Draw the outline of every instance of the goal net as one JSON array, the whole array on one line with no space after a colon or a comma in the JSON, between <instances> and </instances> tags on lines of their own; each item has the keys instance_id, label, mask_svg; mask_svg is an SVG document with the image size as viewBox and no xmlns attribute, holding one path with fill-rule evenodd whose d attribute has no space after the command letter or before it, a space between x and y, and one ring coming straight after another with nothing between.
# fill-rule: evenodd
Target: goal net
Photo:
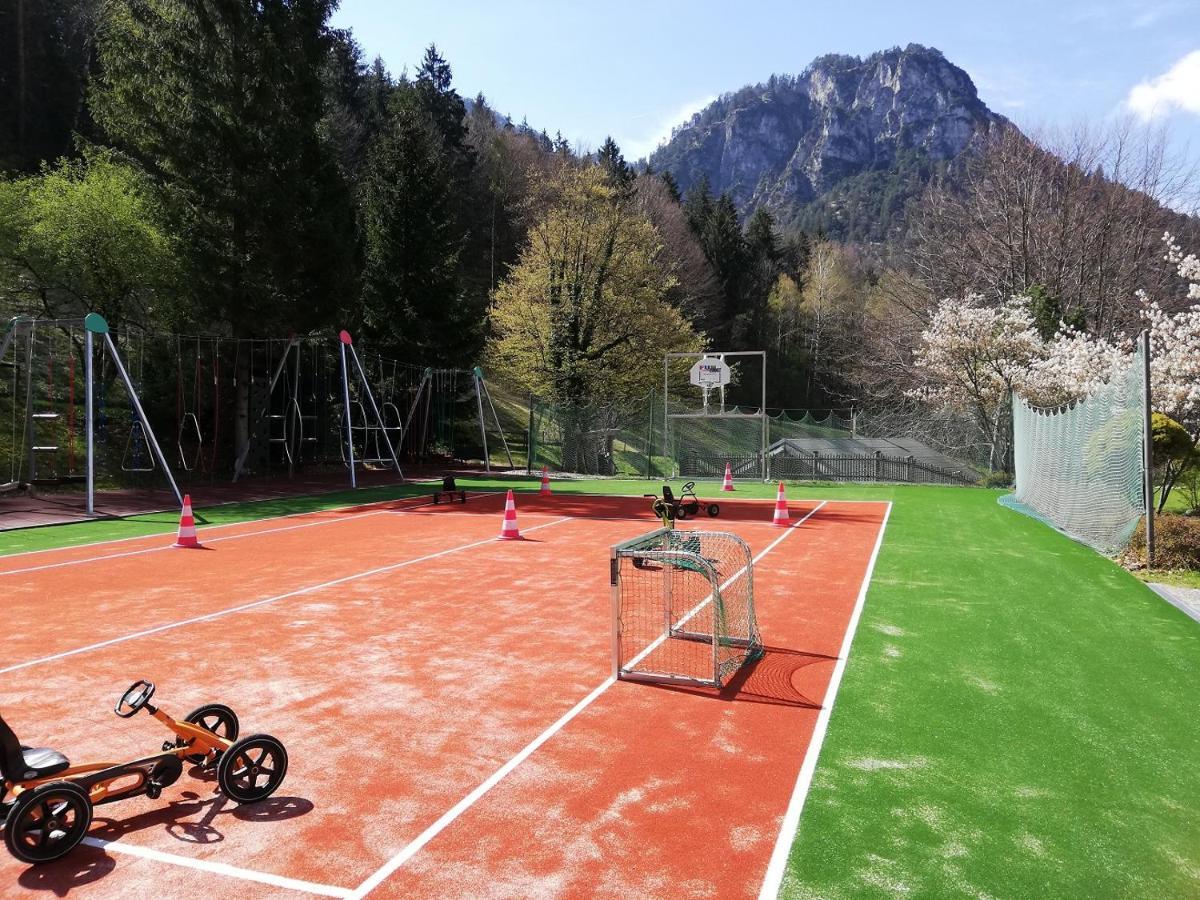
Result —
<instances>
[{"instance_id":1,"label":"goal net","mask_svg":"<svg viewBox=\"0 0 1200 900\"><path fill-rule=\"evenodd\" d=\"M755 616L752 555L746 542L732 533L661 529L614 546L611 559L614 670L617 677L721 687L743 664L762 655L762 645Z\"/></svg>"},{"instance_id":2,"label":"goal net","mask_svg":"<svg viewBox=\"0 0 1200 900\"><path fill-rule=\"evenodd\" d=\"M1108 556L1120 552L1128 542L1143 511L1144 352L1140 345L1126 369L1111 377L1108 384L1073 405L1055 410L1040 409L1013 395L1015 494L1001 498L1001 503L1039 519Z\"/></svg>"}]
</instances>

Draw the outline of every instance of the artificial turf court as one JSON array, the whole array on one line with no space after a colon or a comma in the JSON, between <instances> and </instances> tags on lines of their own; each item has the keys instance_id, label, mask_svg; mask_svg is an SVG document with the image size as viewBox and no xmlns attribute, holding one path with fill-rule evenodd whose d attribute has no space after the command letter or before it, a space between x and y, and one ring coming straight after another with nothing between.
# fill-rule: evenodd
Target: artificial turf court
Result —
<instances>
[{"instance_id":1,"label":"artificial turf court","mask_svg":"<svg viewBox=\"0 0 1200 900\"><path fill-rule=\"evenodd\" d=\"M1109 561L996 503L997 492L953 487L789 486L794 516L813 499L892 501L892 511L780 890L788 897L1188 897L1200 895L1200 774L1194 762L1200 739L1194 691L1200 667L1200 627ZM384 883L418 895L604 893L602 864L633 810L669 810L674 799L647 802L644 794L618 794L622 802L598 807L590 754L608 750L608 734L576 730L621 692L638 701L670 695L670 719L640 722L641 731L693 723L679 709L785 710L781 704L719 703L643 685L621 684L602 696ZM314 818L319 808L342 813L338 831L359 835L342 843L378 857L398 848L376 829L434 811L379 802L366 820L358 820L357 788L328 772L302 780L294 768L281 790L278 810L261 816L215 803L211 784L181 779L175 806L124 804L98 810L111 816L104 838L241 864L250 859L306 859L304 849L271 843L247 826L293 824L308 847L332 840ZM3 675L5 714L19 729L83 758L83 749L132 754L163 739L158 729L132 740L131 727L107 713L108 698L139 673L154 678L145 653L133 656L133 671L78 672L67 662ZM158 677L162 702L174 712L211 699L229 701L242 714L244 729L273 730L288 742L296 767L314 738L289 730L279 711L304 699L268 691L250 655L238 674L208 664L204 647L188 652L179 629L168 645L203 668ZM157 895L174 894L165 878L186 878L176 866L82 846L72 871L27 871L0 860L0 885L59 890L80 883L79 896L127 895L131 884L153 884ZM663 836L682 865L667 864L648 895L702 894L714 869L738 862L728 829L767 787L735 794L703 831ZM381 711L379 691L367 692L349 712L331 674L323 671L324 692L311 702L305 728L334 728L343 747L355 743L357 719L405 708L433 687L403 675L386 688L397 693ZM486 884L444 841L468 824L463 849L495 860L516 842L544 846L559 825L576 828L570 858L592 881L572 882L559 854L521 860ZM14 551L172 531L171 517L151 517L0 535L0 550ZM485 687L499 665L527 665L526 654L504 656L511 640L491 632L484 663L468 673L435 634L420 649L436 659L450 699ZM244 527L240 520L299 511L333 517L351 499L383 500L402 493L389 491L202 510L212 536ZM836 549L796 563L819 592L788 597L789 610L816 607ZM218 896L271 894L271 887L200 872L204 891ZM556 493L642 493L643 482L556 483ZM775 556L822 521L818 514L762 560L763 582ZM162 601L192 611L208 602L191 587ZM322 869L321 882L349 886L355 879L338 866ZM773 737L737 745L750 756L779 750ZM93 641L129 624L97 619L90 626ZM218 633L217 642L244 640L231 615ZM360 641L340 649L373 657L388 650ZM770 487L739 484L738 497L769 497ZM92 582L77 566L70 606ZM776 601L763 597L764 637L776 646L768 610ZM805 732L782 737L799 760ZM522 528L540 523L521 496ZM313 648L308 668L326 668L327 654ZM801 670L806 677L832 668L820 660ZM536 804L551 784L562 802ZM561 525L528 533L548 542ZM488 804L507 796L517 813ZM494 490L507 483L478 481L473 487ZM589 634L603 657L605 635ZM565 774L559 753L579 766ZM541 629L537 641L559 641Z\"/></svg>"},{"instance_id":2,"label":"artificial turf court","mask_svg":"<svg viewBox=\"0 0 1200 900\"><path fill-rule=\"evenodd\" d=\"M129 681L143 676L160 683L156 702L177 714L211 700L237 709L245 732L268 731L286 741L291 762L282 791L263 804L238 808L224 801L211 780L181 779L156 801L141 798L98 809L88 844L58 863L32 869L0 860L0 884L62 892L78 886L95 896L320 894L346 896L589 894L668 896L679 892L753 896L761 887L853 615L861 600L888 509L884 502L792 502L793 528L773 528L769 501L726 500L719 524L744 536L757 556L756 596L767 655L719 693L611 681L608 547L656 526L644 499L579 495L521 498L522 542L495 541L502 495L478 493L467 505L430 505L423 496L204 528L205 551L175 551L158 535L0 557L7 617L22 626L6 637L4 715L26 741L62 748L77 761L141 756L162 742L161 728L145 717L116 723L105 706Z\"/></svg>"}]
</instances>

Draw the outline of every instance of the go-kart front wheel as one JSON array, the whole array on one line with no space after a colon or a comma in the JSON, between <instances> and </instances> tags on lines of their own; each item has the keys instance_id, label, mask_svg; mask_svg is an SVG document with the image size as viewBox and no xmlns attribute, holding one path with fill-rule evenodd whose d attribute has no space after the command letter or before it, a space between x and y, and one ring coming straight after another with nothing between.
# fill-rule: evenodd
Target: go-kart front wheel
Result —
<instances>
[{"instance_id":1,"label":"go-kart front wheel","mask_svg":"<svg viewBox=\"0 0 1200 900\"><path fill-rule=\"evenodd\" d=\"M73 849L85 836L92 820L93 806L87 792L77 784L65 780L44 784L20 794L13 803L5 820L4 837L6 847L13 856L25 863L38 864L59 859Z\"/></svg>"},{"instance_id":2,"label":"go-kart front wheel","mask_svg":"<svg viewBox=\"0 0 1200 900\"><path fill-rule=\"evenodd\" d=\"M240 727L238 718L231 708L222 704L207 704L192 711L185 717L184 721L197 725L229 741L236 741ZM211 765L216 762L219 753L211 761L206 754L198 753L185 756L186 760L194 765L202 766L206 764Z\"/></svg>"},{"instance_id":3,"label":"go-kart front wheel","mask_svg":"<svg viewBox=\"0 0 1200 900\"><path fill-rule=\"evenodd\" d=\"M720 509L719 505L715 503L710 503L707 507L707 513L709 517L716 517L719 515Z\"/></svg>"},{"instance_id":4,"label":"go-kart front wheel","mask_svg":"<svg viewBox=\"0 0 1200 900\"><path fill-rule=\"evenodd\" d=\"M217 770L218 783L222 793L239 804L246 804L261 801L272 795L283 781L288 765L287 752L282 742L270 735L256 734L237 741L220 759Z\"/></svg>"}]
</instances>

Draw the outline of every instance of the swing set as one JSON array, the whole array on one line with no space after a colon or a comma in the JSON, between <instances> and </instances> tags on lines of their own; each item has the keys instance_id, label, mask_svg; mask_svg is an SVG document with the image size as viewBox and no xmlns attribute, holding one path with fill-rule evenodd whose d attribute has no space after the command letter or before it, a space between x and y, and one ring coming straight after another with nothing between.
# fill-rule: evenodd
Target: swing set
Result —
<instances>
[{"instance_id":1,"label":"swing set","mask_svg":"<svg viewBox=\"0 0 1200 900\"><path fill-rule=\"evenodd\" d=\"M136 382L126 367L106 320L94 312L80 319L40 319L20 315L10 321L0 342L0 410L7 408L7 454L9 462L8 481L0 483L0 491L33 491L37 488L85 484L88 515L95 515L97 437L108 444L112 404L106 401L107 390L95 390L107 382L108 365L123 387L129 407L129 425L120 466L126 472L149 472L158 470L182 505L181 493L144 409L138 391L143 369L143 338L138 334ZM80 379L83 393L82 430L78 427ZM106 373L97 378L97 367ZM126 335L126 347L134 339Z\"/></svg>"}]
</instances>

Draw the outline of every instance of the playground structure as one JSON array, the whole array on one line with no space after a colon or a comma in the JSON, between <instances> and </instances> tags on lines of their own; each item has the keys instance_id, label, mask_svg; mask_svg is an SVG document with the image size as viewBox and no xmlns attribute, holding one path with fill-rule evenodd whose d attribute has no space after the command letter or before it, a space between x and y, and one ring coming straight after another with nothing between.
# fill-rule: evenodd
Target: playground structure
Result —
<instances>
[{"instance_id":1,"label":"playground structure","mask_svg":"<svg viewBox=\"0 0 1200 900\"><path fill-rule=\"evenodd\" d=\"M95 492L126 488L169 489L181 503L181 487L258 478L294 478L303 473L343 470L354 488L362 471L394 472L397 480L404 480L402 464L479 459L490 472L489 439L512 467L512 457L481 368L466 370L420 366L389 359L357 346L348 332L256 340L148 332L135 327L110 328L99 314L73 319L14 318L0 336L0 491L38 494L82 486L87 494L87 515L95 514Z\"/></svg>"}]
</instances>

